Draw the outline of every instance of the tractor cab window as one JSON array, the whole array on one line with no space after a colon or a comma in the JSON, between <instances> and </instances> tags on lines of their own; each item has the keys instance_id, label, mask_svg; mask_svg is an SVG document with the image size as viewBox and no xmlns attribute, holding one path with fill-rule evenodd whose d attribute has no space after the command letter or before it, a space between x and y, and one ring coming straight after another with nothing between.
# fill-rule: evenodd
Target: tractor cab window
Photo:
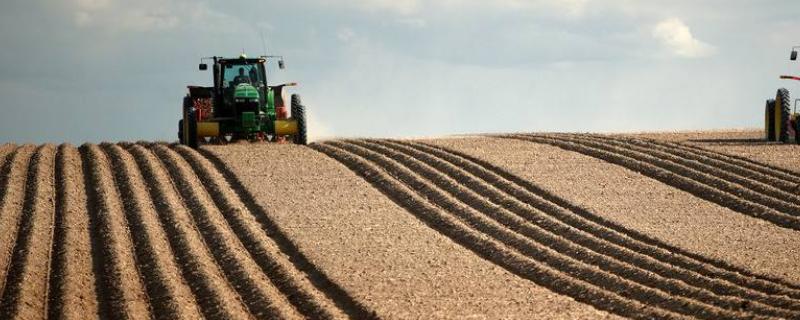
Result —
<instances>
[{"instance_id":1,"label":"tractor cab window","mask_svg":"<svg viewBox=\"0 0 800 320\"><path fill-rule=\"evenodd\" d=\"M243 83L247 83L257 87L263 87L265 84L265 79L263 70L258 63L247 64L246 62L242 64L225 64L223 69L222 84L223 88L230 88Z\"/></svg>"}]
</instances>

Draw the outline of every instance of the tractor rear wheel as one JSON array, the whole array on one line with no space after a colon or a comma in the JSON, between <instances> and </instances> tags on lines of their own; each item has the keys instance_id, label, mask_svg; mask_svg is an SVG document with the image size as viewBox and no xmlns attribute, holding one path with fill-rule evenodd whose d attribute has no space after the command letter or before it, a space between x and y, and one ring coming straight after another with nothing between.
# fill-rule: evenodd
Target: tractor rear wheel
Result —
<instances>
[{"instance_id":1,"label":"tractor rear wheel","mask_svg":"<svg viewBox=\"0 0 800 320\"><path fill-rule=\"evenodd\" d=\"M181 144L185 144L184 140L183 131L183 119L179 119L178 122L178 133L179 143Z\"/></svg>"},{"instance_id":2,"label":"tractor rear wheel","mask_svg":"<svg viewBox=\"0 0 800 320\"><path fill-rule=\"evenodd\" d=\"M305 107L302 103L299 94L291 94L291 117L296 120L297 124L297 133L293 137L294 144L307 145L307 127Z\"/></svg>"},{"instance_id":3,"label":"tractor rear wheel","mask_svg":"<svg viewBox=\"0 0 800 320\"><path fill-rule=\"evenodd\" d=\"M775 131L776 140L786 143L789 139L790 111L790 101L789 90L782 88L777 91L774 107L775 121Z\"/></svg>"},{"instance_id":4,"label":"tractor rear wheel","mask_svg":"<svg viewBox=\"0 0 800 320\"><path fill-rule=\"evenodd\" d=\"M795 143L800 145L800 115L796 115L795 120L795 129L794 127L795 133Z\"/></svg>"},{"instance_id":5,"label":"tractor rear wheel","mask_svg":"<svg viewBox=\"0 0 800 320\"><path fill-rule=\"evenodd\" d=\"M187 125L188 131L186 137L186 145L196 150L199 146L199 141L197 133L197 117L196 110L192 109L187 113L189 116L188 123L188 127Z\"/></svg>"},{"instance_id":6,"label":"tractor rear wheel","mask_svg":"<svg viewBox=\"0 0 800 320\"><path fill-rule=\"evenodd\" d=\"M766 100L765 115L765 132L767 141L775 141L775 110L774 112L775 104L775 100L771 99Z\"/></svg>"},{"instance_id":7,"label":"tractor rear wheel","mask_svg":"<svg viewBox=\"0 0 800 320\"><path fill-rule=\"evenodd\" d=\"M191 97L184 97L184 117L183 122L185 125L185 129L183 136L182 143L194 149L198 149L199 143L197 132L197 111L194 107Z\"/></svg>"}]
</instances>

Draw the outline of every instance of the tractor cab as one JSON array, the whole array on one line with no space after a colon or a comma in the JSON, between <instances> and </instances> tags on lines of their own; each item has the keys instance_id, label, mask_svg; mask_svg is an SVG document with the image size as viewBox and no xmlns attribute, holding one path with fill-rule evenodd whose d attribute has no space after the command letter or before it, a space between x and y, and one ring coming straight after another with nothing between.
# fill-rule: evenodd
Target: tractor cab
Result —
<instances>
[{"instance_id":1,"label":"tractor cab","mask_svg":"<svg viewBox=\"0 0 800 320\"><path fill-rule=\"evenodd\" d=\"M240 58L236 59L218 59L214 70L215 86L218 98L217 105L223 106L216 109L214 116L219 118L228 117L233 117L242 112L252 112L256 115L262 115L267 113L267 98L270 94L270 90L267 84L265 68L265 59L253 59Z\"/></svg>"},{"instance_id":2,"label":"tractor cab","mask_svg":"<svg viewBox=\"0 0 800 320\"><path fill-rule=\"evenodd\" d=\"M301 104L299 95L291 94L291 106L287 106L284 88L295 83L268 86L265 65L269 58L279 58L278 65L281 70L285 67L281 56L264 56L257 58L248 58L243 54L236 58L209 57L201 60L213 60L213 87L189 86L189 93L184 99L184 116L179 122L178 134L181 143L194 147L207 142L225 143L234 140L255 140L279 142L292 141L299 144L306 144L305 107ZM208 70L208 64L202 63L198 66L201 71Z\"/></svg>"}]
</instances>

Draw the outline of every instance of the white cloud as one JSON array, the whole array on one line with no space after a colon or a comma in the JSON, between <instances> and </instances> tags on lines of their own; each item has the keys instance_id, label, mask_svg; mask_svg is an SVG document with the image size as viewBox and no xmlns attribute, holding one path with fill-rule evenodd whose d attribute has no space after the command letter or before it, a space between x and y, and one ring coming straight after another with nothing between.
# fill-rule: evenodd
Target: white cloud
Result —
<instances>
[{"instance_id":1,"label":"white cloud","mask_svg":"<svg viewBox=\"0 0 800 320\"><path fill-rule=\"evenodd\" d=\"M179 17L166 10L135 10L125 13L122 18L121 26L126 29L141 31L158 30L170 29L178 26L180 21Z\"/></svg>"},{"instance_id":2,"label":"white cloud","mask_svg":"<svg viewBox=\"0 0 800 320\"><path fill-rule=\"evenodd\" d=\"M337 32L337 37L340 41L345 42L350 42L356 35L354 31L350 28L340 28Z\"/></svg>"},{"instance_id":3,"label":"white cloud","mask_svg":"<svg viewBox=\"0 0 800 320\"><path fill-rule=\"evenodd\" d=\"M570 16L582 16L586 10L587 5L589 2L589 0L560 0L556 1L548 2L552 6L554 6L559 9L563 12Z\"/></svg>"},{"instance_id":4,"label":"white cloud","mask_svg":"<svg viewBox=\"0 0 800 320\"><path fill-rule=\"evenodd\" d=\"M354 0L354 4L359 7L374 10L384 10L402 14L410 14L416 12L420 4L421 0Z\"/></svg>"},{"instance_id":5,"label":"white cloud","mask_svg":"<svg viewBox=\"0 0 800 320\"><path fill-rule=\"evenodd\" d=\"M74 17L74 21L77 26L82 27L90 25L92 23L92 19L90 14L88 12L84 11L79 11L75 13Z\"/></svg>"},{"instance_id":6,"label":"white cloud","mask_svg":"<svg viewBox=\"0 0 800 320\"><path fill-rule=\"evenodd\" d=\"M85 10L89 11L98 10L109 6L111 2L110 0L76 0L75 3L76 7L81 10Z\"/></svg>"},{"instance_id":7,"label":"white cloud","mask_svg":"<svg viewBox=\"0 0 800 320\"><path fill-rule=\"evenodd\" d=\"M579 17L583 15L586 9L589 0L554 0L550 1L514 0L495 0L493 1L479 1L482 5L491 6L498 8L515 9L546 9L551 10L563 15L571 17ZM452 2L461 2L472 1L472 0L455 0Z\"/></svg>"},{"instance_id":8,"label":"white cloud","mask_svg":"<svg viewBox=\"0 0 800 320\"><path fill-rule=\"evenodd\" d=\"M350 4L361 9L387 11L402 15L420 14L437 7L449 10L455 9L472 8L502 10L541 10L552 11L562 16L573 17L579 17L583 15L590 0L494 0L490 1L482 0L350 0Z\"/></svg>"},{"instance_id":9,"label":"white cloud","mask_svg":"<svg viewBox=\"0 0 800 320\"><path fill-rule=\"evenodd\" d=\"M661 21L654 26L652 30L652 36L657 40L665 47L670 50L672 54L682 57L693 58L705 57L714 54L716 48L695 38L692 34L690 28L684 22L677 18L670 18Z\"/></svg>"},{"instance_id":10,"label":"white cloud","mask_svg":"<svg viewBox=\"0 0 800 320\"><path fill-rule=\"evenodd\" d=\"M398 24L417 29L426 27L427 25L427 21L423 19L419 18L402 18L395 21L398 23Z\"/></svg>"},{"instance_id":11,"label":"white cloud","mask_svg":"<svg viewBox=\"0 0 800 320\"><path fill-rule=\"evenodd\" d=\"M160 30L174 28L179 24L180 20L171 4L151 3L144 2L137 5L133 5L119 1L107 0L75 0L73 19L76 26L83 27L98 27L106 29L109 26L114 26L114 29L141 31Z\"/></svg>"},{"instance_id":12,"label":"white cloud","mask_svg":"<svg viewBox=\"0 0 800 320\"><path fill-rule=\"evenodd\" d=\"M773 76L786 68L786 50L793 40L784 30L793 30L800 7L787 0L771 7L744 0L714 11L715 2L687 1L667 2L630 0L400 0L301 0L274 12L275 0L228 2L181 0L71 0L47 6L29 1L10 1L0 12L0 30L7 45L0 52L6 64L0 63L0 94L7 105L30 105L0 118L0 140L34 141L67 139L71 142L145 139L174 140L175 109L186 84L210 84L208 73L193 72L196 56L261 51L259 31L263 31L270 49L289 58L289 69L275 72L269 80L300 82L309 107L310 139L333 135L374 136L425 135L489 131L658 129L758 124L758 109L751 106L773 93L781 83ZM55 50L64 56L64 63L52 66L20 65L11 58L29 53L36 57ZM653 50L671 57L704 56L715 51L711 45L738 53L700 60L658 59ZM138 125L109 127L89 125L92 119L113 119L121 116ZM57 123L46 123L47 131L29 129L43 111L59 115ZM703 114L688 120L683 115L694 110ZM118 101L112 108L103 104L111 97ZM41 11L34 16L25 14L31 7ZM419 103L403 103L413 96ZM669 23L670 16L682 19Z\"/></svg>"},{"instance_id":13,"label":"white cloud","mask_svg":"<svg viewBox=\"0 0 800 320\"><path fill-rule=\"evenodd\" d=\"M168 30L182 27L200 29L207 27L214 28L223 27L230 30L244 26L239 20L211 9L206 3L199 3L189 0L164 1L156 0L142 0L134 2L115 0L73 0L72 15L74 24L79 27L97 29L112 33L131 31L143 32ZM262 23L258 27L265 27Z\"/></svg>"}]
</instances>

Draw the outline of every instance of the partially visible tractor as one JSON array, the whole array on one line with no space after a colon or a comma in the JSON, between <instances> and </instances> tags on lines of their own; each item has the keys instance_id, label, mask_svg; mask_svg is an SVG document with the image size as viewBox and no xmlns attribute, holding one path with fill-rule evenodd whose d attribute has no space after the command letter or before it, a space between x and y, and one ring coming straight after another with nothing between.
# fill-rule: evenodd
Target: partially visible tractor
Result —
<instances>
[{"instance_id":1,"label":"partially visible tractor","mask_svg":"<svg viewBox=\"0 0 800 320\"><path fill-rule=\"evenodd\" d=\"M293 94L287 99L286 87L295 86L296 82L277 85L268 85L265 65L268 59L278 58L279 69L284 69L284 60L278 56L263 56L256 58L248 58L243 54L236 58L209 57L201 59L200 70L208 70L208 65L203 61L212 60L213 87L188 86L189 93L183 99L183 117L178 123L179 143L195 148L204 143L224 143L237 140L281 142L290 142L303 145L307 144L306 110L298 94Z\"/></svg>"},{"instance_id":2,"label":"partially visible tractor","mask_svg":"<svg viewBox=\"0 0 800 320\"><path fill-rule=\"evenodd\" d=\"M767 141L778 141L786 143L793 141L800 145L800 115L797 111L797 101L795 101L793 110L790 110L792 103L788 89L780 88L777 92L775 99L770 99L766 101L765 114L765 135ZM796 61L798 55L797 50L799 47L793 47L790 56L790 61ZM800 81L800 76L781 75L779 79L796 80Z\"/></svg>"}]
</instances>

